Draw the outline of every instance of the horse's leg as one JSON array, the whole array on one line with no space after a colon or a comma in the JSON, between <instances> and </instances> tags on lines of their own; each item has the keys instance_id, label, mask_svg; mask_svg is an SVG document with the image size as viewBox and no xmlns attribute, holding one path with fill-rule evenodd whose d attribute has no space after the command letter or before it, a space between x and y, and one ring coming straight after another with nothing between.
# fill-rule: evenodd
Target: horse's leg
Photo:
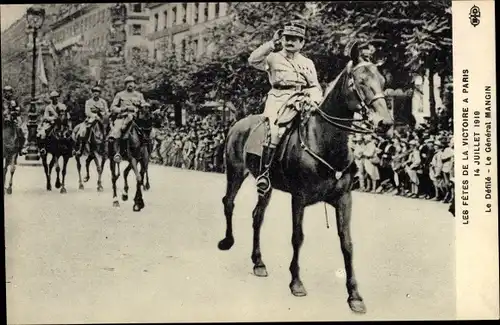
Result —
<instances>
[{"instance_id":1,"label":"horse's leg","mask_svg":"<svg viewBox=\"0 0 500 325\"><path fill-rule=\"evenodd\" d=\"M129 191L128 178L129 172L131 171L132 167L130 162L124 170L123 176L124 186L122 195L122 199L123 201L127 201L128 199L128 189Z\"/></svg>"},{"instance_id":2,"label":"horse's leg","mask_svg":"<svg viewBox=\"0 0 500 325\"><path fill-rule=\"evenodd\" d=\"M352 194L348 191L338 199L329 203L335 207L336 212L337 230L340 241L341 248L344 259L345 269L347 278L346 283L348 294L348 303L352 311L359 313L366 313L366 308L362 298L358 291L357 281L356 280L353 267L353 247L350 230L350 222L352 210Z\"/></svg>"},{"instance_id":3,"label":"horse's leg","mask_svg":"<svg viewBox=\"0 0 500 325\"><path fill-rule=\"evenodd\" d=\"M60 188L61 186L60 177L60 173L61 169L59 165L59 156L57 156L55 160L56 172L56 179L55 186L56 188Z\"/></svg>"},{"instance_id":4,"label":"horse's leg","mask_svg":"<svg viewBox=\"0 0 500 325\"><path fill-rule=\"evenodd\" d=\"M81 169L82 165L81 163L80 156L78 155L76 155L75 158L77 165L78 174L79 182L79 189L82 190L84 189L84 186L82 182L81 173Z\"/></svg>"},{"instance_id":5,"label":"horse's leg","mask_svg":"<svg viewBox=\"0 0 500 325\"><path fill-rule=\"evenodd\" d=\"M13 177L16 169L17 159L18 154L16 153L11 157L10 164L10 178L8 187L6 191L7 191L7 194L12 194L12 191Z\"/></svg>"},{"instance_id":6,"label":"horse's leg","mask_svg":"<svg viewBox=\"0 0 500 325\"><path fill-rule=\"evenodd\" d=\"M47 191L50 191L51 189L51 182L49 174L49 168L47 162L47 155L42 155L41 158L44 171L46 178L46 187Z\"/></svg>"},{"instance_id":7,"label":"horse's leg","mask_svg":"<svg viewBox=\"0 0 500 325\"><path fill-rule=\"evenodd\" d=\"M253 270L255 275L261 277L265 277L268 275L265 264L262 260L260 248L260 232L262 224L264 219L265 211L269 203L272 190L271 188L264 196L259 196L257 204L252 213L253 219L253 248L251 258L254 264Z\"/></svg>"},{"instance_id":8,"label":"horse's leg","mask_svg":"<svg viewBox=\"0 0 500 325\"><path fill-rule=\"evenodd\" d=\"M90 178L89 168L92 161L94 157L94 155L93 153L89 153L89 155L87 156L85 164L86 168L86 175L84 179L84 182L88 182Z\"/></svg>"},{"instance_id":9,"label":"horse's leg","mask_svg":"<svg viewBox=\"0 0 500 325\"><path fill-rule=\"evenodd\" d=\"M102 170L101 165L99 162L98 155L96 154L94 154L94 159L93 159L95 163L98 176L97 183L97 190L98 192L102 192L103 191L102 182L102 176L103 168ZM101 159L103 159L103 158L101 155Z\"/></svg>"},{"instance_id":10,"label":"horse's leg","mask_svg":"<svg viewBox=\"0 0 500 325\"><path fill-rule=\"evenodd\" d=\"M147 191L150 189L150 185L149 178L148 168L146 168L144 174L143 174L145 179L144 190Z\"/></svg>"},{"instance_id":11,"label":"horse's leg","mask_svg":"<svg viewBox=\"0 0 500 325\"><path fill-rule=\"evenodd\" d=\"M131 158L130 160L132 167L133 170L136 177L136 193L134 198L134 202L133 211L139 212L143 207L144 209L144 203L142 195L142 179L141 174L138 169L137 161L135 158Z\"/></svg>"},{"instance_id":12,"label":"horse's leg","mask_svg":"<svg viewBox=\"0 0 500 325\"><path fill-rule=\"evenodd\" d=\"M64 195L67 191L65 187L65 181L67 166L69 159L72 156L68 155L64 155L63 158L62 176L62 181L60 193Z\"/></svg>"},{"instance_id":13,"label":"horse's leg","mask_svg":"<svg viewBox=\"0 0 500 325\"><path fill-rule=\"evenodd\" d=\"M120 175L116 173L116 170L118 166L118 164L111 160L110 161L110 167L112 183L113 197L113 206L115 207L119 207L119 201L117 198L117 187L116 183L119 176Z\"/></svg>"},{"instance_id":14,"label":"horse's leg","mask_svg":"<svg viewBox=\"0 0 500 325\"><path fill-rule=\"evenodd\" d=\"M289 286L293 295L299 297L308 295L307 294L306 290L300 278L299 255L302 244L304 239L303 228L303 220L305 205L303 198L298 196L292 196L292 237L293 255L289 270L290 270L291 274L291 281Z\"/></svg>"},{"instance_id":15,"label":"horse's leg","mask_svg":"<svg viewBox=\"0 0 500 325\"><path fill-rule=\"evenodd\" d=\"M240 167L231 165L228 158L228 164L226 172L227 183L226 188L226 193L222 200L224 207L224 212L226 220L226 229L225 238L221 240L218 244L218 248L221 250L229 250L233 246L234 242L232 222L234 206L234 201L239 190L243 182L248 174L246 174L243 166Z\"/></svg>"},{"instance_id":16,"label":"horse's leg","mask_svg":"<svg viewBox=\"0 0 500 325\"><path fill-rule=\"evenodd\" d=\"M48 184L47 186L47 190L51 190L51 176L52 170L57 159L53 154L48 168L47 180Z\"/></svg>"}]
</instances>

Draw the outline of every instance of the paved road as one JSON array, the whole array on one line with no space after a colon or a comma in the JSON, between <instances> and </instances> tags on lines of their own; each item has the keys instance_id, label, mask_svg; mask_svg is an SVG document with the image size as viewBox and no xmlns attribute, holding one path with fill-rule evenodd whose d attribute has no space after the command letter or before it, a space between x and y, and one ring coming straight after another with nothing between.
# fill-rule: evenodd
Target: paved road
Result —
<instances>
[{"instance_id":1,"label":"paved road","mask_svg":"<svg viewBox=\"0 0 500 325\"><path fill-rule=\"evenodd\" d=\"M355 193L352 228L355 254L354 259L360 290L368 309L366 315L354 315L348 307L343 271L343 262L335 227L326 229L323 206L318 204L307 209L304 223L305 241L301 256L302 278L308 292L308 297L298 298L291 296L288 287L290 277L288 269L292 253L289 194L274 192L262 229L262 253L270 274L266 279L253 276L250 257L252 236L251 214L256 198L251 177L246 181L236 201L234 224L236 242L232 250L225 252L217 250L217 242L222 238L225 228L221 202L226 180L222 175L196 172L156 166L151 167L152 190L145 192L145 209L139 213L132 212L132 202L122 202L121 208L112 208L109 176L105 177L103 193L96 192L95 173L83 192L78 189L75 163L71 161L67 181L67 194L45 191L43 169L35 167L17 167L13 194L5 197L6 258L8 323L44 323L205 321L427 319L452 319L455 314L455 282L454 222L445 205L439 203L382 195ZM332 225L334 211L329 207Z\"/></svg>"}]
</instances>

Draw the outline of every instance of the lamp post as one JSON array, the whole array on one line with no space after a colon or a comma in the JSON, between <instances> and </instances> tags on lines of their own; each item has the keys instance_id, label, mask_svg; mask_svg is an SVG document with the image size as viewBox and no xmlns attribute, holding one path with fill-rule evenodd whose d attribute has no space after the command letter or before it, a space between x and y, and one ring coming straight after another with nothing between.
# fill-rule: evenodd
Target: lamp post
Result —
<instances>
[{"instance_id":1,"label":"lamp post","mask_svg":"<svg viewBox=\"0 0 500 325\"><path fill-rule=\"evenodd\" d=\"M45 17L45 9L40 7L33 6L27 9L27 24L29 28L33 33L32 65L32 74L31 99L30 108L28 114L28 148L26 158L26 160L39 160L38 148L36 142L36 133L38 116L36 102L35 98L36 94L36 56L37 46L36 42L38 34L38 30L42 27Z\"/></svg>"}]
</instances>

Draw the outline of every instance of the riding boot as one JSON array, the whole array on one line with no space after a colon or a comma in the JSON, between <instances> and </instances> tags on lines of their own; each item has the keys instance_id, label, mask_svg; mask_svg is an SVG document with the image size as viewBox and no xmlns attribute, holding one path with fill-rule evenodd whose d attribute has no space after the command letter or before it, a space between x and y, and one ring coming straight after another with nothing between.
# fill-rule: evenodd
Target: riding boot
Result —
<instances>
[{"instance_id":1,"label":"riding boot","mask_svg":"<svg viewBox=\"0 0 500 325\"><path fill-rule=\"evenodd\" d=\"M272 162L272 161L276 147L271 147L264 144L261 160L259 174L257 178L257 188L258 194L262 196L267 193L271 189L271 185L269 177L269 168Z\"/></svg>"}]
</instances>

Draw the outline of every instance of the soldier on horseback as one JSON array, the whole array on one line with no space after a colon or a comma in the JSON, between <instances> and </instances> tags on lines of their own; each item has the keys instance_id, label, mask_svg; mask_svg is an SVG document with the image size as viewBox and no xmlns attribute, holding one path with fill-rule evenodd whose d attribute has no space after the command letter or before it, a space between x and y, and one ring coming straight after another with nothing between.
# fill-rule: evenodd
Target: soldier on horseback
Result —
<instances>
[{"instance_id":1,"label":"soldier on horseback","mask_svg":"<svg viewBox=\"0 0 500 325\"><path fill-rule=\"evenodd\" d=\"M248 60L251 66L268 73L272 88L268 93L263 115L268 119L270 130L270 143L264 144L260 167L260 175L257 179L257 186L260 194L268 191L270 187L270 181L268 173L275 151L288 125L280 122L280 116L290 116L297 107L301 107L314 111L322 100L323 92L318 80L314 63L300 53L305 43L306 26L298 21L293 21L284 25L284 30L276 31L271 41L266 42L252 52ZM283 47L282 51L272 52L280 42Z\"/></svg>"},{"instance_id":2,"label":"soldier on horseback","mask_svg":"<svg viewBox=\"0 0 500 325\"><path fill-rule=\"evenodd\" d=\"M50 132L55 126L59 126L61 129L59 130L66 130L70 131L72 129L70 117L69 113L65 104L59 102L59 98L60 94L56 91L53 91L49 94L51 102L45 109L44 114L42 118L42 122L38 130L38 136L39 140L43 143L47 136ZM45 149L43 148L40 150L43 155L45 153ZM60 122L60 124L56 124L56 120Z\"/></svg>"},{"instance_id":3,"label":"soldier on horseback","mask_svg":"<svg viewBox=\"0 0 500 325\"><path fill-rule=\"evenodd\" d=\"M25 133L23 130L23 126L22 119L20 115L21 111L19 106L17 102L13 97L13 90L11 86L5 86L3 90L3 96L2 100L3 114L4 118L7 115L11 117L16 126L16 132L19 139L22 150L19 154L20 155L26 154L26 149L24 146L26 140Z\"/></svg>"},{"instance_id":4,"label":"soldier on horseback","mask_svg":"<svg viewBox=\"0 0 500 325\"><path fill-rule=\"evenodd\" d=\"M88 99L85 104L85 110L86 118L83 123L80 124L80 128L78 134L77 150L75 151L75 155L81 155L89 136L90 132L88 132L93 125L97 124L101 129L104 135L105 130L104 129L103 118L109 114L107 102L102 98L100 97L102 89L98 86L92 87L92 98Z\"/></svg>"},{"instance_id":5,"label":"soldier on horseback","mask_svg":"<svg viewBox=\"0 0 500 325\"><path fill-rule=\"evenodd\" d=\"M108 139L113 145L115 154L113 158L114 162L120 162L122 158L120 154L120 143L123 133L127 128L136 116L138 109L145 106L146 102L142 93L135 90L135 79L131 76L125 77L125 83L126 89L116 94L111 106L111 110L115 117L114 123L112 125Z\"/></svg>"}]
</instances>

